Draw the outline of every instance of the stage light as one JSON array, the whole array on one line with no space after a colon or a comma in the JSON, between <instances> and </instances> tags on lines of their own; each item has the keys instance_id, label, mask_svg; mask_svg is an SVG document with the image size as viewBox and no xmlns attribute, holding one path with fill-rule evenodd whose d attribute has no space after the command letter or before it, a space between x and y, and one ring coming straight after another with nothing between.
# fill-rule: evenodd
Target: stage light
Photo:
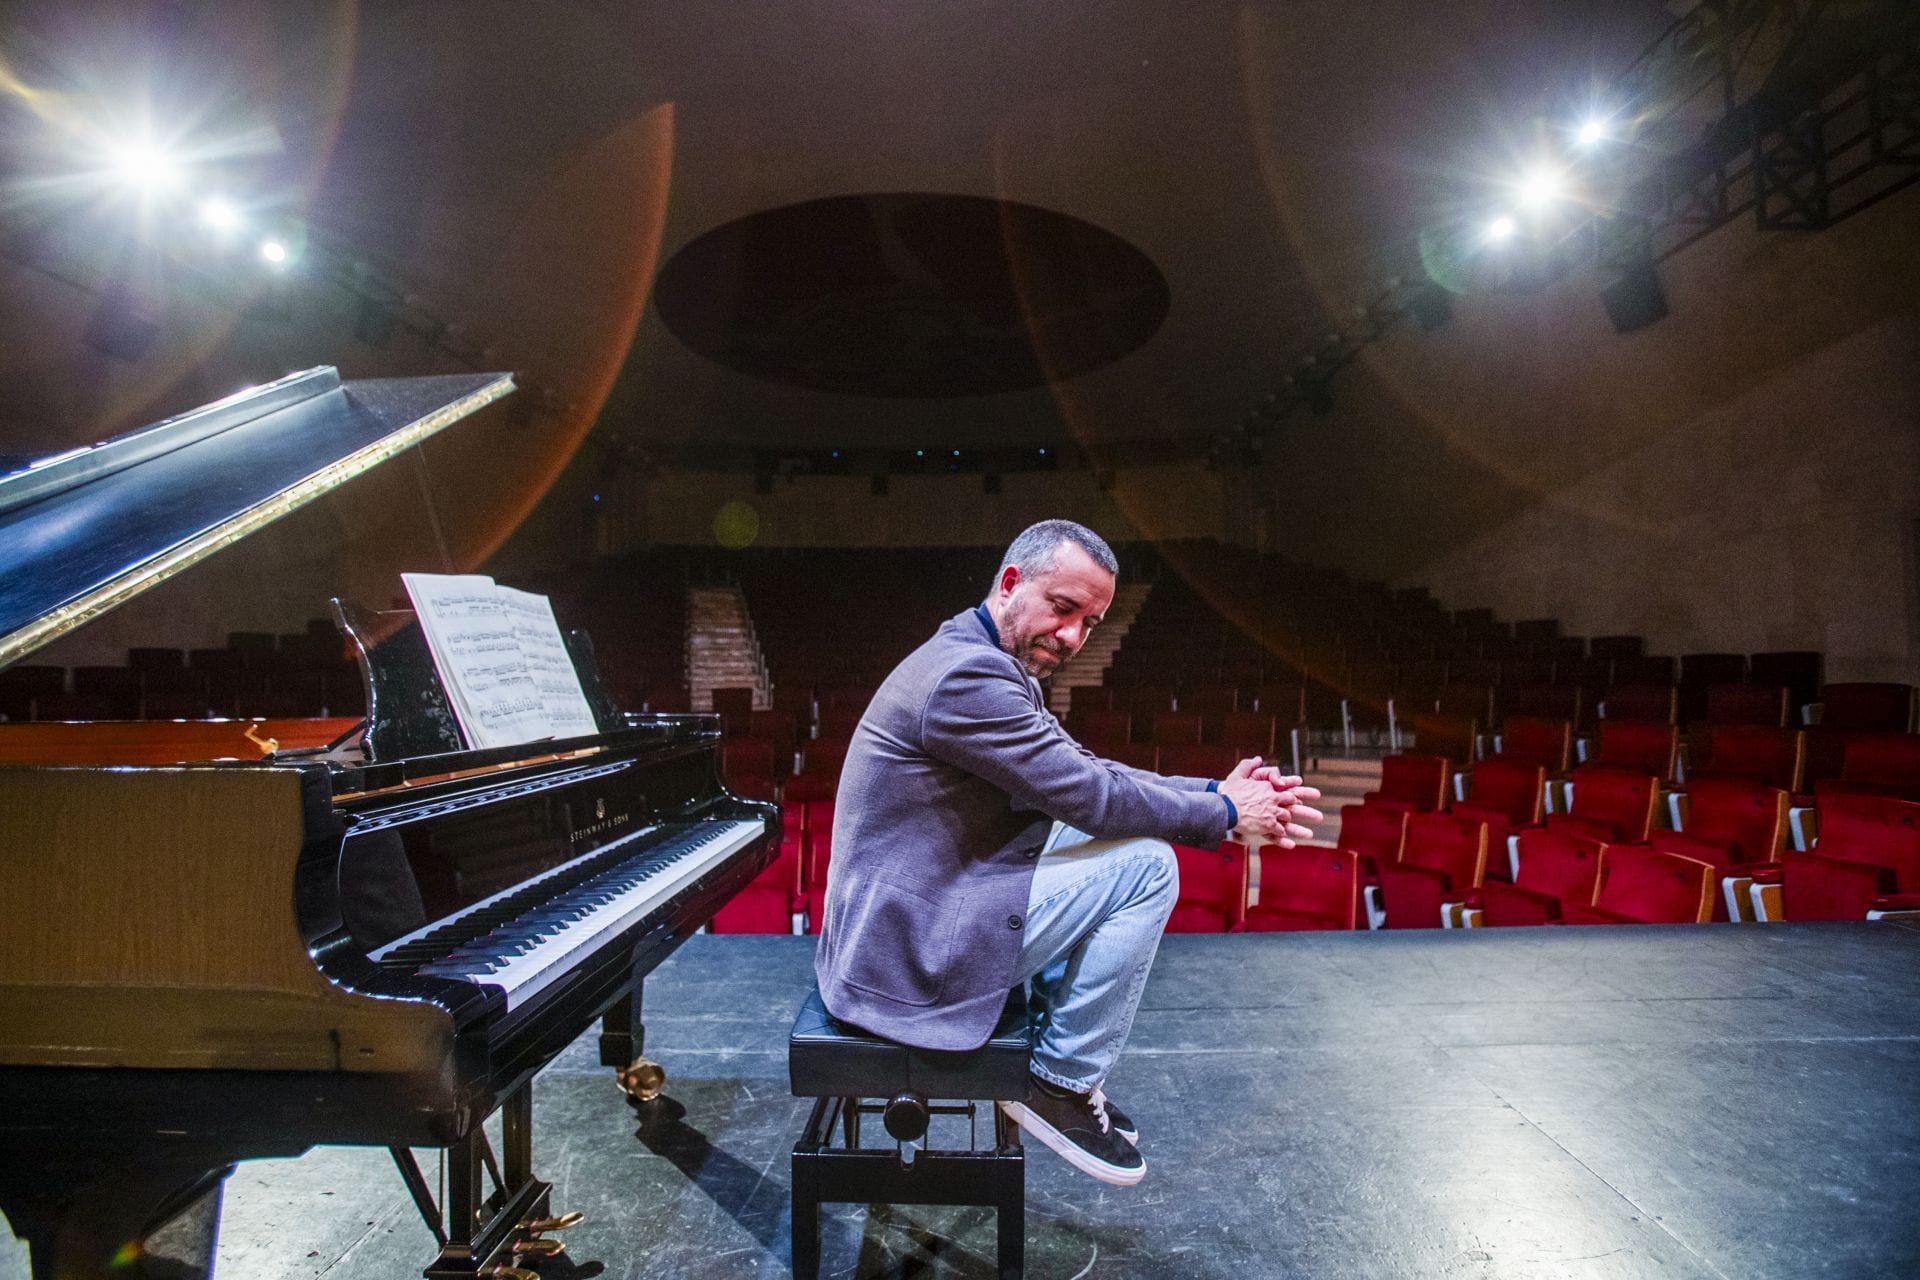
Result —
<instances>
[{"instance_id":1,"label":"stage light","mask_svg":"<svg viewBox=\"0 0 1920 1280\"><path fill-rule=\"evenodd\" d=\"M172 187L179 179L179 164L168 152L150 143L120 145L110 153L110 162L113 173L124 184L144 192L157 192Z\"/></svg>"},{"instance_id":2,"label":"stage light","mask_svg":"<svg viewBox=\"0 0 1920 1280\"><path fill-rule=\"evenodd\" d=\"M199 211L201 221L206 225L215 229L225 231L237 228L241 221L238 209L229 201L221 197L211 197L201 203Z\"/></svg>"},{"instance_id":3,"label":"stage light","mask_svg":"<svg viewBox=\"0 0 1920 1280\"><path fill-rule=\"evenodd\" d=\"M1492 220L1488 225L1486 230L1487 240L1494 242L1501 242L1511 237L1517 231L1517 224L1511 216L1502 215Z\"/></svg>"},{"instance_id":4,"label":"stage light","mask_svg":"<svg viewBox=\"0 0 1920 1280\"><path fill-rule=\"evenodd\" d=\"M1537 209L1557 200L1562 193L1561 174L1545 169L1536 169L1523 177L1519 185L1519 199L1524 207Z\"/></svg>"},{"instance_id":5,"label":"stage light","mask_svg":"<svg viewBox=\"0 0 1920 1280\"><path fill-rule=\"evenodd\" d=\"M1588 147L1596 145L1608 137L1607 122L1598 117L1589 117L1578 128L1576 137L1579 144Z\"/></svg>"},{"instance_id":6,"label":"stage light","mask_svg":"<svg viewBox=\"0 0 1920 1280\"><path fill-rule=\"evenodd\" d=\"M286 261L288 254L286 247L277 240L267 240L262 243L259 250L261 258L270 263L277 265L282 264Z\"/></svg>"}]
</instances>

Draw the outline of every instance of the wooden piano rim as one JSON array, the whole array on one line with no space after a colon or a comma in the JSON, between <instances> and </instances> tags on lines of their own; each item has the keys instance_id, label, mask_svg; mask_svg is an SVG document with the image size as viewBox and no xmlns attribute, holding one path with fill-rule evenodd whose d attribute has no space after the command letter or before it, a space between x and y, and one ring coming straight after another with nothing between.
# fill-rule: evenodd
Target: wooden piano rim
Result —
<instances>
[{"instance_id":1,"label":"wooden piano rim","mask_svg":"<svg viewBox=\"0 0 1920 1280\"><path fill-rule=\"evenodd\" d=\"M359 717L248 718L164 721L40 721L0 724L0 765L95 767L180 766L229 759L260 761L266 751L249 734L276 741L282 749L322 747L336 740L359 723ZM338 801L373 799L449 782L533 766L574 761L600 754L604 748L589 747L563 752L547 752L490 764L409 778L391 786L339 793Z\"/></svg>"}]
</instances>

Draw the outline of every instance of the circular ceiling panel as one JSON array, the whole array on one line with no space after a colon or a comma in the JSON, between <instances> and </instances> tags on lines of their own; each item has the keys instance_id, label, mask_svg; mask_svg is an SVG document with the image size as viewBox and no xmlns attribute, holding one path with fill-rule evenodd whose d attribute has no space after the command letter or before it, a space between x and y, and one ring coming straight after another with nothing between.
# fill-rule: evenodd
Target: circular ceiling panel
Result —
<instances>
[{"instance_id":1,"label":"circular ceiling panel","mask_svg":"<svg viewBox=\"0 0 1920 1280\"><path fill-rule=\"evenodd\" d=\"M740 373L817 390L876 397L959 397L1029 389L1105 366L1141 346L1165 320L1171 299L1165 278L1145 253L1114 234L1075 217L1025 204L951 194L875 193L827 198L758 212L712 230L683 247L662 269L652 295L661 320L688 347Z\"/></svg>"}]
</instances>

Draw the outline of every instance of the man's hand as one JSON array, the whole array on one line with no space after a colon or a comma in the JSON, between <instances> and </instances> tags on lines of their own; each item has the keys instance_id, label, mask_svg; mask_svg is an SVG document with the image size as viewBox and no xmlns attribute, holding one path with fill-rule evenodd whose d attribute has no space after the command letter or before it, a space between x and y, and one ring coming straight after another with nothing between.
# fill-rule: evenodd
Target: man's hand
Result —
<instances>
[{"instance_id":1,"label":"man's hand","mask_svg":"<svg viewBox=\"0 0 1920 1280\"><path fill-rule=\"evenodd\" d=\"M1295 848L1298 841L1312 838L1310 824L1323 821L1325 816L1308 802L1320 800L1320 790L1306 786L1300 777L1282 774L1276 767L1263 766L1259 757L1242 760L1217 789L1231 799L1240 815L1240 822L1229 837L1249 847L1273 845L1283 848ZM1242 794L1247 794L1251 803L1243 803Z\"/></svg>"}]
</instances>

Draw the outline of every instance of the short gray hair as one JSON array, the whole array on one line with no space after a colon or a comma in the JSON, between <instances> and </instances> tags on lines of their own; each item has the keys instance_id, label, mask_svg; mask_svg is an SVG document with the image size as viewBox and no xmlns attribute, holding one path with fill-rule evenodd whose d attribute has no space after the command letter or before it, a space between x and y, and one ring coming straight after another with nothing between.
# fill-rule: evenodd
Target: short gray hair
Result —
<instances>
[{"instance_id":1,"label":"short gray hair","mask_svg":"<svg viewBox=\"0 0 1920 1280\"><path fill-rule=\"evenodd\" d=\"M1100 567L1118 577L1118 560L1105 540L1088 528L1069 520L1053 519L1032 525L1015 538L1008 548L995 575L996 585L1008 564L1017 567L1023 579L1045 573L1053 567L1060 547L1068 541L1079 547Z\"/></svg>"}]
</instances>

